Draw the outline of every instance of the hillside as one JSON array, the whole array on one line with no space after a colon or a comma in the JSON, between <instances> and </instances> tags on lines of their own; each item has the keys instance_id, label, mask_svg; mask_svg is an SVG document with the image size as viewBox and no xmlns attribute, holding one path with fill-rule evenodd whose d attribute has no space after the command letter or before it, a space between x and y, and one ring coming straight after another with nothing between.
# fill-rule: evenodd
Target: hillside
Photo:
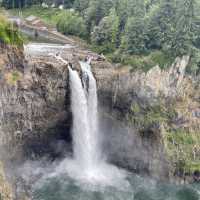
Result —
<instances>
[{"instance_id":1,"label":"hillside","mask_svg":"<svg viewBox=\"0 0 200 200\"><path fill-rule=\"evenodd\" d=\"M130 0L116 0L112 1L102 0L101 1L95 0L66 0L63 5L58 1L48 1L42 5L38 2L27 1L26 4L19 4L18 0L12 5L6 0L2 4L8 8L16 8L15 13L23 16L34 15L38 16L43 19L46 23L57 27L58 31L66 35L71 35L81 37L89 43L94 51L105 54L113 62L120 63L132 66L133 70L140 69L146 71L156 65L154 63L159 63L160 67L165 68L170 65L177 56L190 55L191 59L187 71L194 74L198 73L199 69L199 47L200 49L199 40L200 3L196 0L145 0L140 1Z\"/></svg>"}]
</instances>

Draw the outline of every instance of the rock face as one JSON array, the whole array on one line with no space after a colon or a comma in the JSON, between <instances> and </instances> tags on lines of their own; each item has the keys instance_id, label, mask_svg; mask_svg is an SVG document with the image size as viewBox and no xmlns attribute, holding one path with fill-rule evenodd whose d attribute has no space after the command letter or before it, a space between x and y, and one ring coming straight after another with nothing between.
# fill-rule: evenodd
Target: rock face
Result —
<instances>
[{"instance_id":1,"label":"rock face","mask_svg":"<svg viewBox=\"0 0 200 200\"><path fill-rule=\"evenodd\" d=\"M142 72L137 72L133 73L129 72L129 69L119 69L109 68L105 67L105 69L98 66L96 71L95 69L96 76L99 81L99 85L100 93L105 94L109 93L110 99L113 105L116 105L123 101L122 98L130 104L136 97L145 100L149 103L154 103L161 95L167 98L168 97L173 98L179 96L183 96L185 92L184 83L188 80L184 78L185 76L185 71L189 61L189 56L185 56L181 58L177 58L170 68L167 70L161 70L158 65L153 68L146 73Z\"/></svg>"},{"instance_id":2,"label":"rock face","mask_svg":"<svg viewBox=\"0 0 200 200\"><path fill-rule=\"evenodd\" d=\"M11 187L6 180L5 174L4 170L2 166L0 166L0 198L4 200L12 200L13 198L12 191Z\"/></svg>"},{"instance_id":3,"label":"rock face","mask_svg":"<svg viewBox=\"0 0 200 200\"><path fill-rule=\"evenodd\" d=\"M184 100L184 106L180 108L176 105L176 115L170 125L172 128L183 127L188 127L194 130L199 130L200 125L199 114L199 96L194 96L195 85L189 77L185 75L185 70L189 61L189 57L177 58L173 65L167 70L163 71L157 66L146 73L140 72L131 73L128 68L119 68L104 60L96 54L86 50L72 46L43 46L34 45L25 47L25 57L22 51L11 47L1 48L0 61L1 70L0 107L0 137L1 159L6 165L8 160L12 163L21 162L27 158L32 159L38 156L50 155L53 159L63 154L65 148L71 148L71 142L70 129L71 125L70 96L67 65L60 60L57 60L54 56L56 52L61 52L62 58L71 62L80 71L78 60L84 60L87 55L93 56L92 67L93 71L97 80L99 101L100 108L102 119L101 128L105 139L103 142L105 153L109 161L139 173L150 175L159 179L169 179L172 171L170 162L166 154L165 142L164 142L166 126L169 122L166 123L165 117L161 116L161 124L158 115L163 110L154 111L156 105L162 101L166 105L179 99L186 98L187 101ZM149 109L153 115L153 119L150 124L146 122L149 116ZM192 114L188 111L192 108ZM168 112L164 111L164 115ZM187 110L188 114L184 112Z\"/></svg>"},{"instance_id":4,"label":"rock face","mask_svg":"<svg viewBox=\"0 0 200 200\"><path fill-rule=\"evenodd\" d=\"M51 137L52 129L58 128L60 123L62 126L68 126L63 122L67 122L70 115L69 107L68 88L68 83L67 66L62 66L54 65L51 63L43 63L41 60L36 63L23 63L24 67L26 68L15 84L13 84L6 82L0 90L1 130L1 146L5 147L6 151L9 150L11 158L15 158L22 154L26 154L29 149L28 145L38 145L33 142L34 139L38 141L38 138L42 138L40 142L47 145L48 138ZM13 73L13 69L9 69L9 73ZM18 66L15 66L14 70L18 70ZM48 136L44 136L46 132ZM68 129L66 128L66 135Z\"/></svg>"},{"instance_id":5,"label":"rock face","mask_svg":"<svg viewBox=\"0 0 200 200\"><path fill-rule=\"evenodd\" d=\"M197 92L199 90L198 81L194 81L194 77L191 77L185 73L189 60L188 55L181 58L177 58L168 70L161 70L158 65L146 73L142 72L138 72L131 73L129 69L121 68L107 67L110 65L104 63L100 64L95 64L99 67L94 68L99 88L99 97L102 107L107 106L106 113L110 113L114 121L118 119L116 127L112 131L111 125L113 120L108 120L110 117L105 120L109 121L106 134L110 137L107 142L108 150L111 154L109 158L118 162L122 165L126 165L135 171L144 172L160 179L169 179L177 173L173 166L179 163L172 163L171 159L168 155L169 146L176 146L174 152L185 151L181 145L179 147L179 141L173 140L172 145L166 145L166 141L172 143L165 138L169 137L174 138L176 133L180 135L186 133L190 135L184 137L197 137L200 132L199 126L200 122L198 116L199 104ZM194 159L186 156L178 157L174 160L184 159L188 166L191 159L198 165L198 159ZM200 147L197 139L193 146L196 146L195 151L200 156ZM124 128L118 126L124 121ZM187 149L186 143L184 148ZM183 171L186 170L183 166Z\"/></svg>"}]
</instances>

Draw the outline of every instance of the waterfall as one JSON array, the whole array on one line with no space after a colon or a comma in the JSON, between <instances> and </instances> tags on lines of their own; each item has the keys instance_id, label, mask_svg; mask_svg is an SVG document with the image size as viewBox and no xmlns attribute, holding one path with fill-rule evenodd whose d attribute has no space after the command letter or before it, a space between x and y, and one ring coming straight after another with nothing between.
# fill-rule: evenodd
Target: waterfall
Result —
<instances>
[{"instance_id":1,"label":"waterfall","mask_svg":"<svg viewBox=\"0 0 200 200\"><path fill-rule=\"evenodd\" d=\"M90 140L89 136L90 138L88 123L87 101L86 98L82 85L81 81L77 72L69 68L70 77L71 93L71 106L73 114L73 148L75 160L79 161L81 165L85 166L86 168L86 165L90 165L92 161L91 154L91 150L92 148L89 142Z\"/></svg>"},{"instance_id":2,"label":"waterfall","mask_svg":"<svg viewBox=\"0 0 200 200\"><path fill-rule=\"evenodd\" d=\"M80 79L78 73L70 68L69 69L70 76L71 94L71 104L73 116L73 145L74 157L77 162L79 162L80 166L84 167L84 169L93 167L98 164L99 156L100 155L98 145L98 135L97 102L96 81L91 72L89 68L87 63L80 62L81 66L83 75L83 82L84 88Z\"/></svg>"},{"instance_id":3,"label":"waterfall","mask_svg":"<svg viewBox=\"0 0 200 200\"><path fill-rule=\"evenodd\" d=\"M88 120L89 129L90 131L91 145L93 149L93 165L97 165L100 162L101 158L101 154L100 141L99 134L98 115L98 103L97 90L96 81L91 71L91 68L89 64L84 62L80 62L82 73L84 89L87 98Z\"/></svg>"},{"instance_id":4,"label":"waterfall","mask_svg":"<svg viewBox=\"0 0 200 200\"><path fill-rule=\"evenodd\" d=\"M129 185L126 179L126 172L110 164L107 164L104 159L102 159L100 132L98 121L98 105L97 90L96 81L91 71L89 63L84 62L80 62L82 73L81 80L77 71L73 70L69 67L70 84L71 94L71 107L73 118L73 125L72 129L73 141L73 159L66 158L57 168L53 176L67 172L70 177L81 182L91 183L93 185L114 186L122 188Z\"/></svg>"}]
</instances>

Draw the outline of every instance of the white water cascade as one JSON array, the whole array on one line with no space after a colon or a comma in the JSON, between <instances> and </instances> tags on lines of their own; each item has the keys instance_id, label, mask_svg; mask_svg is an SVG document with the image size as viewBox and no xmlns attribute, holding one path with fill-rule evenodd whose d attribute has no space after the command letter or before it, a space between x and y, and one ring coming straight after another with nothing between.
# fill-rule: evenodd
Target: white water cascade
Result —
<instances>
[{"instance_id":1,"label":"white water cascade","mask_svg":"<svg viewBox=\"0 0 200 200\"><path fill-rule=\"evenodd\" d=\"M69 70L70 74L71 96L71 104L73 115L73 146L74 156L75 160L79 162L81 166L85 169L90 169L97 165L99 161L100 154L98 146L98 141L97 108L97 99L96 86L96 82L90 70L89 69L89 65L86 63L80 62L82 70L84 88L83 88L81 80L78 75L77 71L73 71L70 67ZM86 85L88 81L88 86Z\"/></svg>"},{"instance_id":2,"label":"white water cascade","mask_svg":"<svg viewBox=\"0 0 200 200\"><path fill-rule=\"evenodd\" d=\"M82 73L82 79L84 87L85 94L87 99L87 107L89 131L90 139L89 144L92 148L91 156L92 160L92 165L95 166L93 165L97 166L102 159L102 154L100 146L101 146L100 143L101 140L99 136L99 132L98 115L98 103L97 90L96 81L91 71L91 68L89 64L85 62L80 62Z\"/></svg>"},{"instance_id":3,"label":"white water cascade","mask_svg":"<svg viewBox=\"0 0 200 200\"><path fill-rule=\"evenodd\" d=\"M98 113L97 109L98 105L97 90L96 81L91 71L89 63L84 62L80 62L82 73L82 82L79 76L78 72L69 68L70 83L71 93L71 106L73 117L73 126L72 130L73 138L73 150L74 156L73 160L66 158L58 167L55 174L68 172L67 173L70 177L80 182L89 183L93 185L114 186L122 188L129 186L128 181L126 181L126 172L110 164L108 164L102 158L100 133L98 123Z\"/></svg>"}]
</instances>

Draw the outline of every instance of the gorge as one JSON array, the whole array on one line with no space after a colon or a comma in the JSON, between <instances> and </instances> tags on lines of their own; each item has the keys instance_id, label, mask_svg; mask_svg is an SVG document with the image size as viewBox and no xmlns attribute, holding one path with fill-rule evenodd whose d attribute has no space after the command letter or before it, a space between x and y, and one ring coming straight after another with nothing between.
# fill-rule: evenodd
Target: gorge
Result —
<instances>
[{"instance_id":1,"label":"gorge","mask_svg":"<svg viewBox=\"0 0 200 200\"><path fill-rule=\"evenodd\" d=\"M191 99L187 99L189 106L193 105L192 109L196 112L198 96L193 97L193 90L195 83L191 83L189 78L184 73L189 57L178 58L168 71L163 71L156 67L147 73L134 72L130 73L128 69L121 69L98 57L95 53L70 45L65 45L30 43L25 46L24 51L25 58L15 49L2 50L3 66L10 66L12 70L5 68L6 74L18 73L17 79L3 79L3 85L1 89L1 137L2 144L1 159L10 175L7 179L17 191L16 198L21 199L31 195L33 199L66 199L66 195L70 199L134 199L165 199L169 197L173 199L187 199L195 200L199 198L199 184L174 187L174 182L182 182L185 177L178 176L174 178L174 170L166 153L167 148L162 134L167 135L164 114L159 122L156 113L156 123L151 126L131 117L139 117L142 112L145 120L145 107L152 108L159 101L166 98L168 105L173 103L172 99L178 96L189 95ZM84 176L84 169L80 163L91 160L97 160L103 155L102 161L108 163L106 177L109 181L109 187L95 187L84 184L80 186L79 177L75 182L72 168L76 173L76 168L73 164L73 155L82 161L78 164L78 172ZM97 81L97 90L99 99L100 131L96 135L96 98L95 85L89 85L94 81L86 63L79 61L84 59L88 55L92 56L93 60L91 64L93 73ZM198 130L199 120L197 115L189 116L186 112L185 116L187 120L175 125L185 127L188 123L191 129ZM70 61L75 69L69 71L65 63L61 60L56 60L53 55L61 51L61 58ZM79 97L75 92L74 97L69 98L76 90L71 90L72 84L72 74L77 77L75 84L79 83ZM124 188L125 174L114 167L108 168L114 164L127 171L127 180L130 186ZM93 137L89 140L95 145L85 145L88 134ZM180 120L183 113L178 108L179 116L175 116L174 120ZM115 187L110 182L114 175L114 185L118 183L117 178L118 174L120 184ZM84 90L79 77L85 78ZM186 177L186 182L194 182L191 176ZM59 170L63 171L63 167L69 173L57 173ZM102 152L98 151L98 144L102 144ZM99 161L91 162L95 165L101 167ZM160 183L159 181L169 182L170 179L173 184ZM137 123L133 124L131 120L141 123L142 129ZM15 55L14 60L10 58L9 53ZM190 88L182 87L190 82ZM87 108L91 112L87 120ZM86 151L92 154L79 154ZM142 177L134 174L133 172L139 173ZM75 141L71 136L77 136ZM184 100L184 107L188 106ZM84 135L80 134L84 128ZM78 118L79 124L74 121ZM76 109L77 115L73 116ZM74 167L70 168L70 162ZM72 144L77 148L73 149ZM163 113L162 109L158 112Z\"/></svg>"},{"instance_id":2,"label":"gorge","mask_svg":"<svg viewBox=\"0 0 200 200\"><path fill-rule=\"evenodd\" d=\"M200 200L200 0L195 0L42 0L0 0L0 200Z\"/></svg>"},{"instance_id":3,"label":"gorge","mask_svg":"<svg viewBox=\"0 0 200 200\"><path fill-rule=\"evenodd\" d=\"M92 74L89 63L85 62L80 62L82 74L83 87L77 71L72 70L69 66L69 71L71 90L71 98L73 121L73 160L65 159L59 166L56 170L56 176L60 173L62 174L66 172L72 179L76 179L81 182L94 185L113 186L117 186L122 188L129 184L125 181L126 175L125 171L118 169L110 164L107 164L103 157L101 148L100 135L100 131L98 124L98 105L96 85L96 81Z\"/></svg>"}]
</instances>

